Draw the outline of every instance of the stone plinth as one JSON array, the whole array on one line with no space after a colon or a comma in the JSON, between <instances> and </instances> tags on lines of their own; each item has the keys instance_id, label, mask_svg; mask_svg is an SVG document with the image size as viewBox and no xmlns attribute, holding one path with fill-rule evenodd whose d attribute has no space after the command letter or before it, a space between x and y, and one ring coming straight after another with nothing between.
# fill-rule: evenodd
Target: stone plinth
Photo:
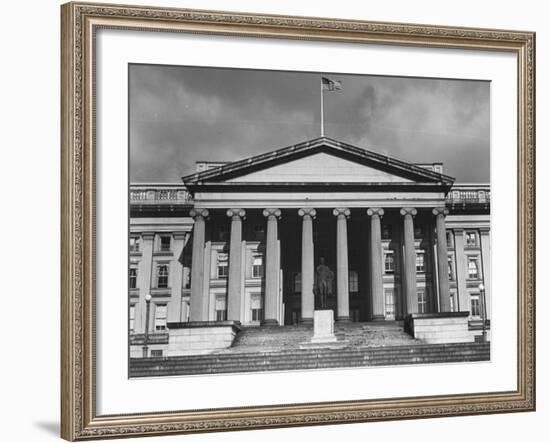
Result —
<instances>
[{"instance_id":1,"label":"stone plinth","mask_svg":"<svg viewBox=\"0 0 550 443\"><path fill-rule=\"evenodd\" d=\"M200 322L176 323L168 323L169 333L168 347L165 354L167 356L199 355L206 354L231 347L240 328L239 322L231 321L216 322L206 321L198 321Z\"/></svg>"},{"instance_id":2,"label":"stone plinth","mask_svg":"<svg viewBox=\"0 0 550 443\"><path fill-rule=\"evenodd\" d=\"M427 343L465 343L474 341L474 335L469 329L468 320L469 312L447 312L445 313L419 314L412 314L407 316L405 320L405 331L412 335L415 339L419 339Z\"/></svg>"},{"instance_id":3,"label":"stone plinth","mask_svg":"<svg viewBox=\"0 0 550 443\"><path fill-rule=\"evenodd\" d=\"M333 310L314 310L314 333L310 343L332 343L338 341L334 333L334 314Z\"/></svg>"}]
</instances>

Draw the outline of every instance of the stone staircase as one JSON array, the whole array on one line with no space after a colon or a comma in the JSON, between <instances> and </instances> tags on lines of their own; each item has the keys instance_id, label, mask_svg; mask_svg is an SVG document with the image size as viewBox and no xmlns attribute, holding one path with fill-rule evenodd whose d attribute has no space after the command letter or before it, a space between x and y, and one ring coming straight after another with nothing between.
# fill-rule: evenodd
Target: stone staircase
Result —
<instances>
[{"instance_id":1,"label":"stone staircase","mask_svg":"<svg viewBox=\"0 0 550 443\"><path fill-rule=\"evenodd\" d=\"M372 347L399 346L416 345L423 342L415 339L405 332L402 321L383 321L379 322L357 323L335 323L335 334L339 341L348 342L350 347Z\"/></svg>"},{"instance_id":2,"label":"stone staircase","mask_svg":"<svg viewBox=\"0 0 550 443\"><path fill-rule=\"evenodd\" d=\"M293 325L286 326L244 327L239 333L232 347L220 352L227 353L236 353L256 351L267 352L294 349L298 349L303 344L309 342L313 334L313 325ZM383 322L353 323L335 323L335 334L338 340L345 347L373 347L407 345L414 345L422 343L403 331L403 323L398 321L392 322L385 321Z\"/></svg>"},{"instance_id":3,"label":"stone staircase","mask_svg":"<svg viewBox=\"0 0 550 443\"><path fill-rule=\"evenodd\" d=\"M277 371L370 366L479 361L490 360L490 343L427 344L413 338L403 331L402 322L370 322L368 323L348 323L335 325L335 334L341 346L337 348L311 347L300 347L304 343L308 343L313 334L312 325L245 327L240 331L231 348L205 355L140 359L131 359L130 370L130 377L247 372L270 371Z\"/></svg>"},{"instance_id":4,"label":"stone staircase","mask_svg":"<svg viewBox=\"0 0 550 443\"><path fill-rule=\"evenodd\" d=\"M281 351L241 353L222 353L196 356L151 358L145 359L130 359L130 377L173 376L179 375L275 371L302 370L351 367L380 366L485 361L490 359L490 343L455 343L453 344L418 344L414 346L401 346L330 349L325 348L315 349L293 349Z\"/></svg>"},{"instance_id":5,"label":"stone staircase","mask_svg":"<svg viewBox=\"0 0 550 443\"><path fill-rule=\"evenodd\" d=\"M238 334L232 347L221 352L228 353L236 353L258 351L269 352L299 348L300 343L308 342L313 335L313 327L310 325L292 325L290 326L273 326L251 327L243 327Z\"/></svg>"}]
</instances>

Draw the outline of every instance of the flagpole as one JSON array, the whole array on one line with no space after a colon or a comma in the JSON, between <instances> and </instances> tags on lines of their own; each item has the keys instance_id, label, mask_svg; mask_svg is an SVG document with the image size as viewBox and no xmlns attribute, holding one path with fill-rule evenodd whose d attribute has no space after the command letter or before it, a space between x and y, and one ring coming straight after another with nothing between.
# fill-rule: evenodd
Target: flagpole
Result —
<instances>
[{"instance_id":1,"label":"flagpole","mask_svg":"<svg viewBox=\"0 0 550 443\"><path fill-rule=\"evenodd\" d=\"M321 137L324 137L324 96L323 79L321 79L321 124Z\"/></svg>"}]
</instances>

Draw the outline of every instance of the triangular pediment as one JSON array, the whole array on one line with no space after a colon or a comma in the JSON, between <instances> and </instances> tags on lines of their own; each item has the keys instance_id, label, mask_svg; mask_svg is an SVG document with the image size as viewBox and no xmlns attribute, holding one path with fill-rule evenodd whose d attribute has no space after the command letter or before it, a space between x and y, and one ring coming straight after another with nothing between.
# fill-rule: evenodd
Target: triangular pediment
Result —
<instances>
[{"instance_id":1,"label":"triangular pediment","mask_svg":"<svg viewBox=\"0 0 550 443\"><path fill-rule=\"evenodd\" d=\"M344 182L355 183L373 182L378 183L409 182L413 180L365 165L324 152L318 152L307 156L238 176L227 180L229 182L235 182L256 183L260 182L273 183L317 183L321 182L330 183L340 183Z\"/></svg>"},{"instance_id":2,"label":"triangular pediment","mask_svg":"<svg viewBox=\"0 0 550 443\"><path fill-rule=\"evenodd\" d=\"M204 184L224 183L228 185L257 184L303 184L326 183L373 184L387 185L394 184L412 185L416 183L429 184L450 185L454 182L453 178L404 161L325 137L323 137L227 164L182 178L187 187Z\"/></svg>"}]
</instances>

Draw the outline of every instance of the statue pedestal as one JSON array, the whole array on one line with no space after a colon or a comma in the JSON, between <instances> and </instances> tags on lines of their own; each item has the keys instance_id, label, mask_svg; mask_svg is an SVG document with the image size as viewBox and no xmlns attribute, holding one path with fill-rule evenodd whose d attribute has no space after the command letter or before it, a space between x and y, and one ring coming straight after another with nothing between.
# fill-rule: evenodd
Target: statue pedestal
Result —
<instances>
[{"instance_id":1,"label":"statue pedestal","mask_svg":"<svg viewBox=\"0 0 550 443\"><path fill-rule=\"evenodd\" d=\"M334 333L334 314L333 310L314 310L314 334L311 340L311 343L332 343L338 341Z\"/></svg>"}]
</instances>

